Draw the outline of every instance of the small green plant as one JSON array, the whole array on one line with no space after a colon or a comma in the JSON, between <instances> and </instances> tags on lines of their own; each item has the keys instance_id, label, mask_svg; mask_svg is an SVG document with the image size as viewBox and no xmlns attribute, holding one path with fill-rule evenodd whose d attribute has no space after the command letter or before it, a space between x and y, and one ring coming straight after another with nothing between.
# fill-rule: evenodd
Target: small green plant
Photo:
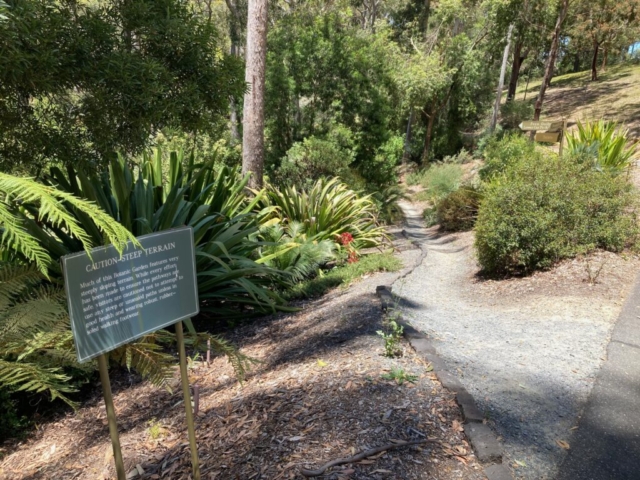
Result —
<instances>
[{"instance_id":1,"label":"small green plant","mask_svg":"<svg viewBox=\"0 0 640 480\"><path fill-rule=\"evenodd\" d=\"M446 156L443 158L441 163L446 164L464 164L472 162L474 159L473 155L469 151L464 148L462 148L457 154Z\"/></svg>"},{"instance_id":2,"label":"small green plant","mask_svg":"<svg viewBox=\"0 0 640 480\"><path fill-rule=\"evenodd\" d=\"M441 163L433 165L427 169L422 171L420 183L425 190L418 195L419 199L429 201L435 205L442 198L459 188L461 182L463 171L459 165L455 164L444 164Z\"/></svg>"},{"instance_id":3,"label":"small green plant","mask_svg":"<svg viewBox=\"0 0 640 480\"><path fill-rule=\"evenodd\" d=\"M417 381L418 377L417 375L410 374L400 367L393 367L390 372L382 375L382 378L386 380L396 381L397 385L401 385L405 382L414 383Z\"/></svg>"},{"instance_id":4,"label":"small green plant","mask_svg":"<svg viewBox=\"0 0 640 480\"><path fill-rule=\"evenodd\" d=\"M156 418L152 418L148 423L148 430L149 436L152 440L156 440L164 436L165 428L161 424Z\"/></svg>"},{"instance_id":5,"label":"small green plant","mask_svg":"<svg viewBox=\"0 0 640 480\"><path fill-rule=\"evenodd\" d=\"M395 319L389 319L387 325L388 333L378 329L376 333L383 338L385 343L384 347L385 351L385 356L390 357L394 357L399 356L402 352L399 344L403 334L403 327L397 323Z\"/></svg>"},{"instance_id":6,"label":"small green plant","mask_svg":"<svg viewBox=\"0 0 640 480\"><path fill-rule=\"evenodd\" d=\"M591 160L595 169L613 173L619 173L629 168L635 149L633 145L627 146L628 130L619 128L617 123L601 120L596 122L589 122L585 124L578 122L578 131L567 135L568 152L581 158Z\"/></svg>"}]
</instances>

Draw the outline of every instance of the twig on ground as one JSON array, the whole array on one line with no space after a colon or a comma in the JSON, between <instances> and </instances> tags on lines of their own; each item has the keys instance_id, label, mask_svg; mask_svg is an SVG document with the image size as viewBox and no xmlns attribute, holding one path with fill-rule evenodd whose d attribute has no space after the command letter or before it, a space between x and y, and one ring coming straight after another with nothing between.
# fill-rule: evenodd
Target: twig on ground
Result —
<instances>
[{"instance_id":1,"label":"twig on ground","mask_svg":"<svg viewBox=\"0 0 640 480\"><path fill-rule=\"evenodd\" d=\"M361 460L381 452L401 447L409 446L428 443L434 443L438 444L442 443L436 440L424 439L420 440L410 441L405 442L393 443L363 451L356 455L350 457L333 460L325 464L317 470L302 469L301 474L306 477L316 477L321 475L329 468L334 466L357 462Z\"/></svg>"}]
</instances>

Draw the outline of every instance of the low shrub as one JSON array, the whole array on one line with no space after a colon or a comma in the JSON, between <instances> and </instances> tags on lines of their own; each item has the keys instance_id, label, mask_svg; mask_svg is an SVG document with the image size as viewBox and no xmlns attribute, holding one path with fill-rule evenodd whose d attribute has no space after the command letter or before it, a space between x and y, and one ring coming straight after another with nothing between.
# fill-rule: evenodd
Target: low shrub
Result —
<instances>
[{"instance_id":1,"label":"low shrub","mask_svg":"<svg viewBox=\"0 0 640 480\"><path fill-rule=\"evenodd\" d=\"M436 219L441 228L447 231L464 231L472 229L476 221L482 196L479 187L472 185L465 185L445 197L437 204L436 211Z\"/></svg>"},{"instance_id":2,"label":"low shrub","mask_svg":"<svg viewBox=\"0 0 640 480\"><path fill-rule=\"evenodd\" d=\"M434 204L450 193L458 189L460 185L463 173L462 169L459 165L438 163L431 166L420 173L420 184L424 187L424 191L418 195L419 199L429 201Z\"/></svg>"},{"instance_id":3,"label":"low shrub","mask_svg":"<svg viewBox=\"0 0 640 480\"><path fill-rule=\"evenodd\" d=\"M467 150L463 148L458 153L454 155L446 156L442 159L442 163L447 164L464 164L472 162L474 159L473 155Z\"/></svg>"},{"instance_id":4,"label":"low shrub","mask_svg":"<svg viewBox=\"0 0 640 480\"><path fill-rule=\"evenodd\" d=\"M403 189L397 185L392 185L381 190L374 191L371 195L378 208L380 220L387 224L390 224L399 221L402 217L402 211L398 203L400 200L408 198Z\"/></svg>"},{"instance_id":5,"label":"low shrub","mask_svg":"<svg viewBox=\"0 0 640 480\"><path fill-rule=\"evenodd\" d=\"M504 129L511 130L519 129L519 124L524 121L533 118L534 110L532 102L512 100L501 105L500 109L501 119L501 124Z\"/></svg>"},{"instance_id":6,"label":"low shrub","mask_svg":"<svg viewBox=\"0 0 640 480\"><path fill-rule=\"evenodd\" d=\"M635 196L632 186L622 177L599 172L583 164L553 155L539 157L534 161L523 159L508 168L502 177L495 178L486 188L476 224L476 248L480 264L486 273L524 273L548 267L560 259L586 253L597 248L619 251L637 241L638 230L635 207Z\"/></svg>"},{"instance_id":7,"label":"low shrub","mask_svg":"<svg viewBox=\"0 0 640 480\"><path fill-rule=\"evenodd\" d=\"M333 241L327 239L318 241L313 237L308 237L304 232L304 228L301 223L293 221L285 225L279 224L265 228L261 232L261 236L265 243L260 252L261 259L259 261L284 273L287 282L293 283L301 281L315 274L320 267L335 258L335 245Z\"/></svg>"},{"instance_id":8,"label":"low shrub","mask_svg":"<svg viewBox=\"0 0 640 480\"><path fill-rule=\"evenodd\" d=\"M437 207L431 206L424 209L422 214L426 227L432 227L438 223L437 211Z\"/></svg>"},{"instance_id":9,"label":"low shrub","mask_svg":"<svg viewBox=\"0 0 640 480\"><path fill-rule=\"evenodd\" d=\"M541 153L536 149L536 145L523 135L519 133L512 133L500 137L496 136L489 139L483 153L485 161L485 165L480 169L479 174L481 179L487 181L502 173L511 165L523 159L527 159L534 161L541 157Z\"/></svg>"}]
</instances>

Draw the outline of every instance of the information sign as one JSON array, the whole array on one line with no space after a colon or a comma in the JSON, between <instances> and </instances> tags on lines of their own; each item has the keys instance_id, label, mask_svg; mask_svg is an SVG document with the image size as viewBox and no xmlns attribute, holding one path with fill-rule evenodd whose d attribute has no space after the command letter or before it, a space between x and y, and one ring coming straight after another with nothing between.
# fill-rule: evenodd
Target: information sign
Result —
<instances>
[{"instance_id":1,"label":"information sign","mask_svg":"<svg viewBox=\"0 0 640 480\"><path fill-rule=\"evenodd\" d=\"M147 334L198 314L199 310L195 264L193 232L191 227L183 227L138 237L142 248L134 246L130 241L121 256L112 245L93 249L90 254L82 252L65 256L62 260L71 323L79 362L84 362Z\"/></svg>"},{"instance_id":2,"label":"information sign","mask_svg":"<svg viewBox=\"0 0 640 480\"><path fill-rule=\"evenodd\" d=\"M563 125L563 121L523 121L519 126L520 129L524 131L536 131L557 132L562 130Z\"/></svg>"},{"instance_id":3,"label":"information sign","mask_svg":"<svg viewBox=\"0 0 640 480\"><path fill-rule=\"evenodd\" d=\"M549 143L556 143L559 141L561 133L559 132L537 132L535 135L534 140L538 142Z\"/></svg>"}]
</instances>

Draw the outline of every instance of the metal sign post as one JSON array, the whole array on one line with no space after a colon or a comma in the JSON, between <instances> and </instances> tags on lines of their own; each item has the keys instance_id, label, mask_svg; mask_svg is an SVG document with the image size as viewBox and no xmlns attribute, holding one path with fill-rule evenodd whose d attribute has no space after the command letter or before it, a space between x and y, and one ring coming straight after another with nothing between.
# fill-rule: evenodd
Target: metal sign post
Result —
<instances>
[{"instance_id":1,"label":"metal sign post","mask_svg":"<svg viewBox=\"0 0 640 480\"><path fill-rule=\"evenodd\" d=\"M141 248L130 242L122 253L118 253L113 245L93 249L90 253L82 252L63 257L62 261L69 312L78 359L81 363L97 357L111 437L118 480L126 480L108 372L106 353L154 331L175 324L177 341L180 354L180 367L191 450L194 480L200 479L194 422L188 382L182 320L191 318L199 313L193 232L190 226L137 237Z\"/></svg>"}]
</instances>

